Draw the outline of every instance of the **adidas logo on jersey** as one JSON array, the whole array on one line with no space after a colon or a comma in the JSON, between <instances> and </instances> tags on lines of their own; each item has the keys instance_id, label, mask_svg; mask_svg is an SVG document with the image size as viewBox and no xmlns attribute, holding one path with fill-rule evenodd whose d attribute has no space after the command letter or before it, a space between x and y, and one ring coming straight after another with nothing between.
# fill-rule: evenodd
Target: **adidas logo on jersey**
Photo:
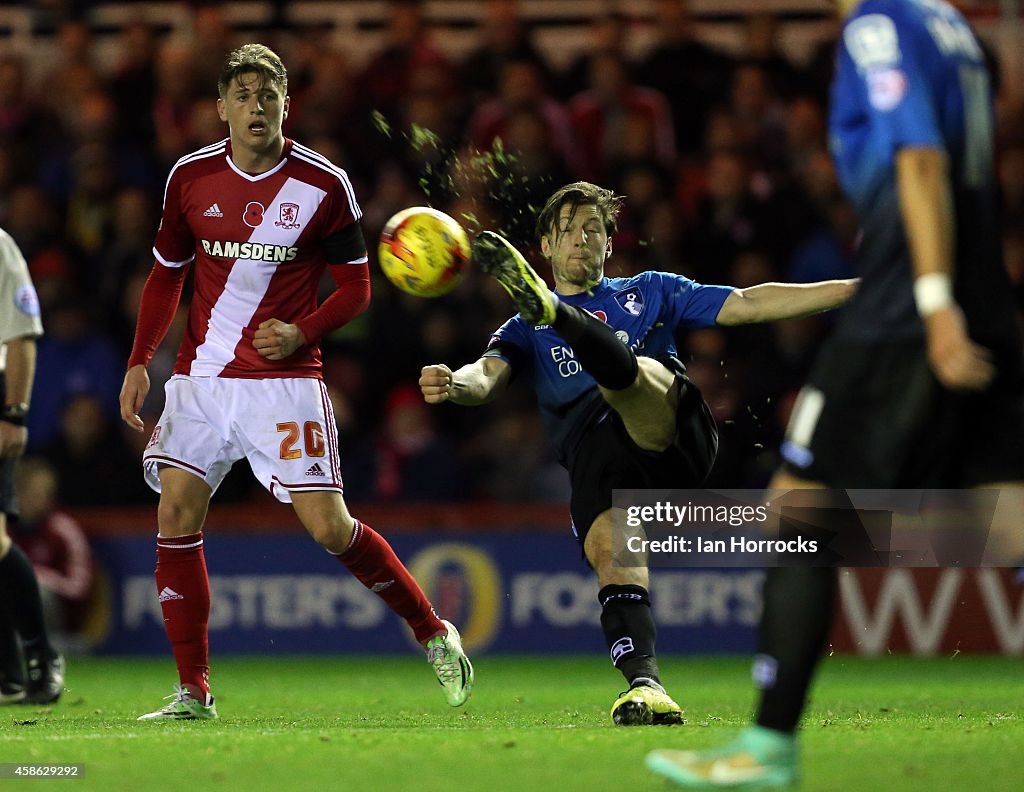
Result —
<instances>
[{"instance_id":1,"label":"adidas logo on jersey","mask_svg":"<svg viewBox=\"0 0 1024 792\"><path fill-rule=\"evenodd\" d=\"M219 206L217 202L214 202L203 214L203 216L208 217L212 217L223 218L224 215Z\"/></svg>"},{"instance_id":2,"label":"adidas logo on jersey","mask_svg":"<svg viewBox=\"0 0 1024 792\"><path fill-rule=\"evenodd\" d=\"M184 597L169 587L165 587L160 591L158 599L160 603L170 600L182 600Z\"/></svg>"},{"instance_id":3,"label":"adidas logo on jersey","mask_svg":"<svg viewBox=\"0 0 1024 792\"><path fill-rule=\"evenodd\" d=\"M305 473L306 476L315 476L322 477L326 474L318 463L314 463Z\"/></svg>"}]
</instances>

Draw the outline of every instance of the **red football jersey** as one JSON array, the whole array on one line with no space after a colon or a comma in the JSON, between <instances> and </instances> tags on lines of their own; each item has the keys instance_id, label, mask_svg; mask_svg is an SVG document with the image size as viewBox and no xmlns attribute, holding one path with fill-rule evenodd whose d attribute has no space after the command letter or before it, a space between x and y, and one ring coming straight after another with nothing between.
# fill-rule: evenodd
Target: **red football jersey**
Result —
<instances>
[{"instance_id":1,"label":"red football jersey","mask_svg":"<svg viewBox=\"0 0 1024 792\"><path fill-rule=\"evenodd\" d=\"M153 251L157 260L167 267L183 267L195 260L194 292L189 312L188 325L177 359L174 373L242 378L321 377L321 360L318 345L311 344L282 361L272 361L260 356L251 344L258 324L272 317L291 324L313 312L317 306L317 289L327 263L322 247L324 240L359 220L361 212L347 174L320 154L287 138L281 161L269 171L251 176L232 162L229 138L179 159L168 177L161 220ZM366 250L350 263L366 263Z\"/></svg>"}]
</instances>

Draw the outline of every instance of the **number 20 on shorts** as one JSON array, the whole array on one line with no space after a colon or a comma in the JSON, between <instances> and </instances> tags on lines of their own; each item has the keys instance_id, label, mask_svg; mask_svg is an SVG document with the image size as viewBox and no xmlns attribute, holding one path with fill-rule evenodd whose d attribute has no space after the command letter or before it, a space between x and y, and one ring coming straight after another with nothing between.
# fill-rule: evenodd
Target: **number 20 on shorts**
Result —
<instances>
[{"instance_id":1,"label":"number 20 on shorts","mask_svg":"<svg viewBox=\"0 0 1024 792\"><path fill-rule=\"evenodd\" d=\"M308 457L325 457L325 435L322 425L316 421L308 421L303 424L301 433L304 442L305 452ZM300 436L300 430L298 422L281 422L276 424L278 432L287 433L280 443L280 458L284 460L299 459L302 455L302 451L296 447Z\"/></svg>"}]
</instances>

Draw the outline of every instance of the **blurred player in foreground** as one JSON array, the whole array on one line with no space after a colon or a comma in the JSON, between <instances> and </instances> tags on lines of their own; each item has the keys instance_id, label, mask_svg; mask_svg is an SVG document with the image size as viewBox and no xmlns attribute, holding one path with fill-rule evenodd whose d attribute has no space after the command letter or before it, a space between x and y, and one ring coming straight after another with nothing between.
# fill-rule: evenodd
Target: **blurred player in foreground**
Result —
<instances>
[{"instance_id":1,"label":"blurred player in foreground","mask_svg":"<svg viewBox=\"0 0 1024 792\"><path fill-rule=\"evenodd\" d=\"M517 371L530 370L547 430L570 477L573 532L598 579L602 626L612 660L630 687L612 704L611 716L616 725L681 724L683 712L662 687L655 655L655 626L650 608L647 567L626 567L615 561L613 549L612 489L618 488L699 488L714 462L719 440L710 411L676 355L675 334L678 328L753 323L794 317L831 309L847 301L856 289L856 281L832 281L805 285L765 284L745 289L702 285L678 275L650 271L631 278L606 278L603 269L611 251L620 199L608 190L583 181L563 187L551 196L538 216L537 231L541 253L551 264L557 292L552 293L524 259L502 236L484 231L473 244L473 259L510 292L520 312L494 333L482 358L453 372L445 365L424 366L419 383L427 402L478 405L497 398Z\"/></svg>"},{"instance_id":2,"label":"blurred player in foreground","mask_svg":"<svg viewBox=\"0 0 1024 792\"><path fill-rule=\"evenodd\" d=\"M208 628L210 592L201 531L211 497L234 462L246 457L256 477L279 501L290 503L312 537L409 624L433 667L452 707L462 705L470 695L474 675L455 627L438 618L421 589L380 534L350 515L342 495L337 429L321 370L319 339L365 311L370 295L367 255L359 221L361 213L347 174L320 154L282 136L282 123L288 112L287 73L279 57L265 46L250 43L228 54L218 85L218 113L228 125L230 137L180 159L169 175L154 250L156 261L142 295L134 344L120 398L121 417L133 430L144 431L138 412L150 387L146 367L174 316L189 266L195 260L195 284L187 329L172 377L166 385L166 405L143 457L146 480L159 494L156 581L165 624L181 678L171 703L139 719L208 719L218 717L209 681ZM328 267L338 287L318 308L317 285Z\"/></svg>"},{"instance_id":3,"label":"blurred player in foreground","mask_svg":"<svg viewBox=\"0 0 1024 792\"><path fill-rule=\"evenodd\" d=\"M43 333L38 299L24 259L11 236L0 228L0 400L0 547L0 703L52 703L61 696L64 680L64 659L51 645L45 624L39 586L32 565L22 550L13 544L7 532L7 517L16 518L15 483L17 460L24 452L28 437L26 422L35 371L37 337Z\"/></svg>"},{"instance_id":4,"label":"blurred player in foreground","mask_svg":"<svg viewBox=\"0 0 1024 792\"><path fill-rule=\"evenodd\" d=\"M94 565L88 538L80 525L70 516L59 509L57 503L58 475L49 462L38 456L21 459L16 480L19 519L9 530L12 538L33 564L40 587L44 615L51 631L53 643L66 652L82 652L88 647L83 629L89 616L90 599L93 593Z\"/></svg>"},{"instance_id":5,"label":"blurred player in foreground","mask_svg":"<svg viewBox=\"0 0 1024 792\"><path fill-rule=\"evenodd\" d=\"M941 0L849 0L838 4L845 19L831 101L831 142L840 178L860 217L864 235L856 257L863 283L825 347L795 406L783 448L785 464L772 481L772 489L989 487L1001 490L992 531L1010 527L1020 541L1020 514L1024 512L1024 363L1009 280L1002 261L997 184L993 166L992 98L982 49L959 12ZM722 748L699 752L655 751L646 758L650 768L690 788L787 786L799 780L795 733L815 667L827 640L834 612L836 570L823 568L778 568L770 571L765 584L759 651L752 674L761 691L755 723Z\"/></svg>"}]
</instances>

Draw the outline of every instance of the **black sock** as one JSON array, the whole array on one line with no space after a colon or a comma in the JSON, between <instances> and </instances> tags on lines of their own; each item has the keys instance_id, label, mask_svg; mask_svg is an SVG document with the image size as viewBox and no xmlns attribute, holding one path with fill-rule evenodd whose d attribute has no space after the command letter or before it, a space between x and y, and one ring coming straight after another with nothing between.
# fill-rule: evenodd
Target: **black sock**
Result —
<instances>
[{"instance_id":1,"label":"black sock","mask_svg":"<svg viewBox=\"0 0 1024 792\"><path fill-rule=\"evenodd\" d=\"M9 551L0 562L0 598L8 604L12 611L14 624L26 649L40 649L52 651L47 635L38 583L32 565L19 547L12 544Z\"/></svg>"},{"instance_id":2,"label":"black sock","mask_svg":"<svg viewBox=\"0 0 1024 792\"><path fill-rule=\"evenodd\" d=\"M613 390L622 390L628 387L635 381L638 371L638 363L632 350L617 337L613 329L596 317L577 307L559 301L552 327L568 342L583 369L593 377L600 386Z\"/></svg>"},{"instance_id":3,"label":"black sock","mask_svg":"<svg viewBox=\"0 0 1024 792\"><path fill-rule=\"evenodd\" d=\"M651 612L649 595L646 589L637 585L608 585L601 589L598 596L602 607L601 624L609 648L612 661L631 685L639 677L648 678L660 684L659 674L655 654L656 629Z\"/></svg>"},{"instance_id":4,"label":"black sock","mask_svg":"<svg viewBox=\"0 0 1024 792\"><path fill-rule=\"evenodd\" d=\"M10 602L0 602L0 680L24 686L25 682L24 666L21 653Z\"/></svg>"},{"instance_id":5,"label":"black sock","mask_svg":"<svg viewBox=\"0 0 1024 792\"><path fill-rule=\"evenodd\" d=\"M813 674L827 642L833 619L836 593L836 570L832 568L794 568L769 569L764 586L764 607L759 636L759 653L754 662L753 678L761 693L756 721L758 725L788 733L795 731L802 713Z\"/></svg>"}]
</instances>

